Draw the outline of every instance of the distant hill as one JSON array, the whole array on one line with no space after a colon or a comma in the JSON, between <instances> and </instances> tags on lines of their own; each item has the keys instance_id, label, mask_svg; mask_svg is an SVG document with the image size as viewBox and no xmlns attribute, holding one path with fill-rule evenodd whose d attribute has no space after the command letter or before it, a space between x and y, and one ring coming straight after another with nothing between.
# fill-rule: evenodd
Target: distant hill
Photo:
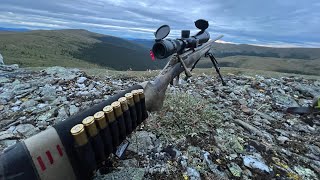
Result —
<instances>
[{"instance_id":1,"label":"distant hill","mask_svg":"<svg viewBox=\"0 0 320 180\"><path fill-rule=\"evenodd\" d=\"M5 64L11 64L16 63L23 67L54 66L59 66L85 68L91 68L100 67L118 70L126 70L130 69L135 70L159 69L164 67L166 60L150 61L149 52L155 40L133 39L127 40L116 37L94 33L85 30L75 29L69 29L67 30L42 30L19 32L0 31L0 52L4 57ZM213 48L214 52L222 66L258 69L285 72L294 72L302 74L319 74L320 60L320 48L272 48L247 45L223 44L217 43ZM207 58L200 62L198 67L204 67L202 68L212 67L211 63Z\"/></svg>"},{"instance_id":2,"label":"distant hill","mask_svg":"<svg viewBox=\"0 0 320 180\"><path fill-rule=\"evenodd\" d=\"M18 32L22 32L29 31L29 29L23 28L10 28L0 27L0 31L7 31Z\"/></svg>"},{"instance_id":3,"label":"distant hill","mask_svg":"<svg viewBox=\"0 0 320 180\"><path fill-rule=\"evenodd\" d=\"M230 67L246 69L250 69L270 71L299 74L312 75L320 75L320 59L314 60L291 59L279 58L266 57L246 56L230 56L228 57L216 58L219 63L220 67ZM211 62L207 57L198 62L197 68L209 68L213 66Z\"/></svg>"},{"instance_id":4,"label":"distant hill","mask_svg":"<svg viewBox=\"0 0 320 180\"><path fill-rule=\"evenodd\" d=\"M151 49L155 41L156 40L148 39L127 39L130 41L140 44L145 47L149 49Z\"/></svg>"},{"instance_id":5,"label":"distant hill","mask_svg":"<svg viewBox=\"0 0 320 180\"><path fill-rule=\"evenodd\" d=\"M320 58L320 48L278 48L268 47L258 46L243 44L231 44L215 43L215 46L213 47L215 54L219 57L225 57L238 55L247 56L269 57L278 58L290 58L297 59L312 60Z\"/></svg>"},{"instance_id":6,"label":"distant hill","mask_svg":"<svg viewBox=\"0 0 320 180\"><path fill-rule=\"evenodd\" d=\"M157 69L163 66L163 62L153 62L149 56L149 49L148 49L141 45L130 41L115 37L94 33L85 30L73 29L68 30L40 30L24 32L0 32L0 53L4 56L5 62L9 64L14 63L20 64L22 66L54 66L56 65L70 67L82 67L86 68L91 67L96 67L100 66L118 70L127 70L129 69L136 70Z\"/></svg>"},{"instance_id":7,"label":"distant hill","mask_svg":"<svg viewBox=\"0 0 320 180\"><path fill-rule=\"evenodd\" d=\"M316 75L320 75L320 48L274 48L257 46L241 44L228 44L216 43L213 47L213 51L221 67L232 67L250 69L273 71L289 73L303 74ZM154 43L154 40L142 39L131 39L131 41L138 43L150 49ZM213 66L210 60L205 58L199 62L197 66L199 68L209 68Z\"/></svg>"},{"instance_id":8,"label":"distant hill","mask_svg":"<svg viewBox=\"0 0 320 180\"><path fill-rule=\"evenodd\" d=\"M308 60L312 60L320 58L320 48L274 48L268 47L258 46L243 44L233 44L215 43L215 45L213 48L214 52L217 57L221 57L238 56L238 55L243 56L252 56L263 57L282 58L303 59ZM138 43L150 49L151 49L154 43L154 40L148 39L131 39L132 42Z\"/></svg>"}]
</instances>

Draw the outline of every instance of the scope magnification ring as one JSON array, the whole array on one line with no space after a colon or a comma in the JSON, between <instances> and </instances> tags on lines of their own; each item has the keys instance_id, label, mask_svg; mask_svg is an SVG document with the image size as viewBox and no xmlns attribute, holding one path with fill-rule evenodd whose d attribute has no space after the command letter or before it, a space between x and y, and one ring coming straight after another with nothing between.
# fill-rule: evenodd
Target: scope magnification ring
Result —
<instances>
[{"instance_id":1,"label":"scope magnification ring","mask_svg":"<svg viewBox=\"0 0 320 180\"><path fill-rule=\"evenodd\" d=\"M174 52L178 51L177 50L176 44L175 44L173 40L169 39L168 39L172 44L174 48Z\"/></svg>"}]
</instances>

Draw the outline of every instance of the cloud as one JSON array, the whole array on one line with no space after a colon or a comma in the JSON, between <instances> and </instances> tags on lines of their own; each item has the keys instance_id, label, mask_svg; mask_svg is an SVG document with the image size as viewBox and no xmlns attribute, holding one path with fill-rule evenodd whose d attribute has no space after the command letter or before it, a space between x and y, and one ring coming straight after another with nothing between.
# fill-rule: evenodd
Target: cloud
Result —
<instances>
[{"instance_id":1,"label":"cloud","mask_svg":"<svg viewBox=\"0 0 320 180\"><path fill-rule=\"evenodd\" d=\"M0 26L13 28L18 27L33 29L50 29L79 28L101 33L124 37L139 38L153 38L153 32L160 26L164 24L169 24L172 30L170 37L174 38L179 36L182 29L190 29L194 32L196 32L193 22L197 19L203 18L208 20L210 24L209 30L212 35L225 34L223 41L228 42L273 45L279 45L278 44L298 46L318 46L320 41L320 36L318 35L320 28L320 11L318 11L320 5L318 0L308 0L308 2L296 0L271 0L267 1L245 0L241 1L235 0L187 0L183 1L161 0L141 0L137 1L117 0L57 0L53 1L33 0L1 0L0 13Z\"/></svg>"}]
</instances>

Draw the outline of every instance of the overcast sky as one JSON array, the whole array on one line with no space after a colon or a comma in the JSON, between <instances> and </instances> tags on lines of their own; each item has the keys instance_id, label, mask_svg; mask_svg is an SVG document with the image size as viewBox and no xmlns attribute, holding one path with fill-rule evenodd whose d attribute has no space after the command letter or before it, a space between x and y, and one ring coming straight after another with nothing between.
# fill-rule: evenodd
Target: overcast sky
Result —
<instances>
[{"instance_id":1,"label":"overcast sky","mask_svg":"<svg viewBox=\"0 0 320 180\"><path fill-rule=\"evenodd\" d=\"M122 37L139 38L153 38L153 33L160 25L167 24L171 27L171 37L179 37L181 29L190 29L195 33L194 21L200 18L208 20L210 25L209 30L212 36L220 34L224 34L223 41L237 43L259 44L263 45L282 46L297 46L320 47L320 0L198 0L194 1L190 0L141 0L137 1L127 0L15 0L0 0L0 27L15 28L42 29L64 29L68 28L79 29L85 29L100 33Z\"/></svg>"}]
</instances>

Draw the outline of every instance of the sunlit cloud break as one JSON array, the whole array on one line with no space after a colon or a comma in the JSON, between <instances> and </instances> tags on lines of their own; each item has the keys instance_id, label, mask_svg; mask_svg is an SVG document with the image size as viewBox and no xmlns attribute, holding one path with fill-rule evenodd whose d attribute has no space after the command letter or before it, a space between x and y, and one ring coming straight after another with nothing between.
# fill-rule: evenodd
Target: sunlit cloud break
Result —
<instances>
[{"instance_id":1,"label":"sunlit cloud break","mask_svg":"<svg viewBox=\"0 0 320 180\"><path fill-rule=\"evenodd\" d=\"M224 34L224 38L220 41L225 43L248 44L277 47L320 47L320 36L318 35L320 28L320 3L316 0L310 0L307 2L295 0L274 0L264 1L244 0L240 2L235 0L196 0L198 1L187 0L180 2L169 0L145 0L135 1L113 0L98 0L94 1L84 0L75 0L71 1L61 0L50 1L34 0L1 0L0 13L0 27L11 28L44 29L86 29L90 31L111 35L127 38L138 38L149 39L153 38L153 32L160 26L164 24L170 25L172 32L169 37L174 38L180 36L180 30L185 29L195 30L193 22L200 18L208 20L210 24L209 30L213 37L220 34Z\"/></svg>"}]
</instances>

